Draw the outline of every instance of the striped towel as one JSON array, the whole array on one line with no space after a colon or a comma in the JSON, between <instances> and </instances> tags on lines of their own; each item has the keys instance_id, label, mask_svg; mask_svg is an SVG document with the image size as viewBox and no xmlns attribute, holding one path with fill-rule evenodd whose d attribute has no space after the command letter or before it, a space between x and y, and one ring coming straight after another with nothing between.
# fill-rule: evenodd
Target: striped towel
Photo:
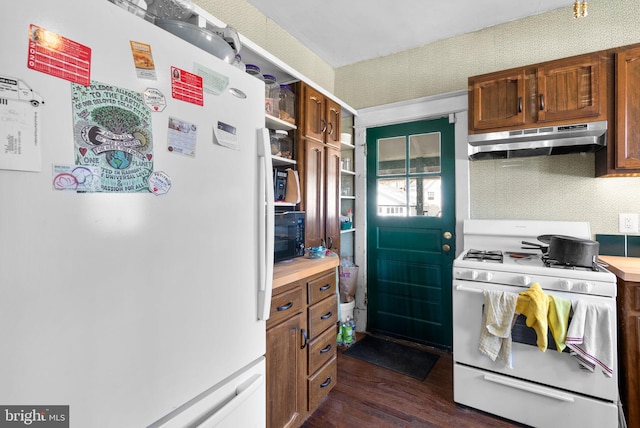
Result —
<instances>
[{"instance_id":1,"label":"striped towel","mask_svg":"<svg viewBox=\"0 0 640 428\"><path fill-rule=\"evenodd\" d=\"M511 330L515 321L515 311L518 294L506 292L490 290L484 290L485 303L482 326L479 343L479 351L495 362L497 358L509 368L513 368L511 349L512 341L511 334Z\"/></svg>"},{"instance_id":2,"label":"striped towel","mask_svg":"<svg viewBox=\"0 0 640 428\"><path fill-rule=\"evenodd\" d=\"M614 351L614 346L612 334L613 329L612 322L614 315L610 307L605 305L600 305L582 300L575 300L573 304L573 316L568 329L565 342L571 353L575 357L582 368L593 373L596 366L600 367L605 376L612 377L613 373Z\"/></svg>"}]
</instances>

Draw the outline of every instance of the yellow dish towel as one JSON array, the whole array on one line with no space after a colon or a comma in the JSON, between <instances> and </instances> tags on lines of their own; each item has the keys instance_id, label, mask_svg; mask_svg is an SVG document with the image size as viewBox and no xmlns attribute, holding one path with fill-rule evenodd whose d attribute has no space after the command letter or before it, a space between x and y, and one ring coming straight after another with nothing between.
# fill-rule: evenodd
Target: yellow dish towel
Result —
<instances>
[{"instance_id":1,"label":"yellow dish towel","mask_svg":"<svg viewBox=\"0 0 640 428\"><path fill-rule=\"evenodd\" d=\"M516 312L525 315L526 319L526 325L535 330L537 337L537 345L540 350L544 352L547 348L548 320L548 309L549 303L548 296L542 290L538 283L534 283L528 290L520 293L516 305Z\"/></svg>"},{"instance_id":2,"label":"yellow dish towel","mask_svg":"<svg viewBox=\"0 0 640 428\"><path fill-rule=\"evenodd\" d=\"M548 295L549 301L548 323L558 352L562 352L566 346L565 342L568 326L569 316L572 305L572 301L556 296Z\"/></svg>"}]
</instances>

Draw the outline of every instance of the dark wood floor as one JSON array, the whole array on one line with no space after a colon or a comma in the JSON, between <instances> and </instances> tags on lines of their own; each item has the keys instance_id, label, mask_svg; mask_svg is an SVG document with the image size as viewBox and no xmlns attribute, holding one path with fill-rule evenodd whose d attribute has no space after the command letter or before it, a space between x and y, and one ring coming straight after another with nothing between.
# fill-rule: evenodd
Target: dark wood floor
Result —
<instances>
[{"instance_id":1,"label":"dark wood floor","mask_svg":"<svg viewBox=\"0 0 640 428\"><path fill-rule=\"evenodd\" d=\"M451 353L430 347L405 342L401 342L439 354L440 358L425 380L421 381L342 354L343 349L338 352L338 383L324 400L319 407L304 424L303 428L347 428L422 427L426 428L445 427L498 427L503 428L524 426L454 403L453 398L453 366Z\"/></svg>"}]
</instances>

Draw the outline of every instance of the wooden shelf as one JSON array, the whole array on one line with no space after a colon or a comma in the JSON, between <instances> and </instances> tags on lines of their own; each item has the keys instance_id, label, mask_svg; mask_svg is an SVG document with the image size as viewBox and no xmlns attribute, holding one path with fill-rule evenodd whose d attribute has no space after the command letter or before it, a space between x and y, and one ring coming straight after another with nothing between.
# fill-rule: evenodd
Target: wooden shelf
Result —
<instances>
[{"instance_id":1,"label":"wooden shelf","mask_svg":"<svg viewBox=\"0 0 640 428\"><path fill-rule=\"evenodd\" d=\"M341 147L345 149L355 149L355 145L354 145L350 143L346 143L341 141Z\"/></svg>"},{"instance_id":2,"label":"wooden shelf","mask_svg":"<svg viewBox=\"0 0 640 428\"><path fill-rule=\"evenodd\" d=\"M288 131L297 129L297 126L295 124L288 122L267 114L265 114L265 119L266 127L273 130L283 130Z\"/></svg>"},{"instance_id":3,"label":"wooden shelf","mask_svg":"<svg viewBox=\"0 0 640 428\"><path fill-rule=\"evenodd\" d=\"M275 166L292 166L297 164L297 161L292 159L284 158L278 156L272 155L272 165Z\"/></svg>"}]
</instances>

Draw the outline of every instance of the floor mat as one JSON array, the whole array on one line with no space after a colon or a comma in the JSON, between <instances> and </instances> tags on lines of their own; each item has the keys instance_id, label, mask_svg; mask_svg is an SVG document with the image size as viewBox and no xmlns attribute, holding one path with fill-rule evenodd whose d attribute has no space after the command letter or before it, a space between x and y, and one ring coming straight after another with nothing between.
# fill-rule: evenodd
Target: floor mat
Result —
<instances>
[{"instance_id":1,"label":"floor mat","mask_svg":"<svg viewBox=\"0 0 640 428\"><path fill-rule=\"evenodd\" d=\"M425 351L368 335L358 341L345 351L344 355L359 359L394 371L414 378L420 380L424 380L440 356Z\"/></svg>"}]
</instances>

